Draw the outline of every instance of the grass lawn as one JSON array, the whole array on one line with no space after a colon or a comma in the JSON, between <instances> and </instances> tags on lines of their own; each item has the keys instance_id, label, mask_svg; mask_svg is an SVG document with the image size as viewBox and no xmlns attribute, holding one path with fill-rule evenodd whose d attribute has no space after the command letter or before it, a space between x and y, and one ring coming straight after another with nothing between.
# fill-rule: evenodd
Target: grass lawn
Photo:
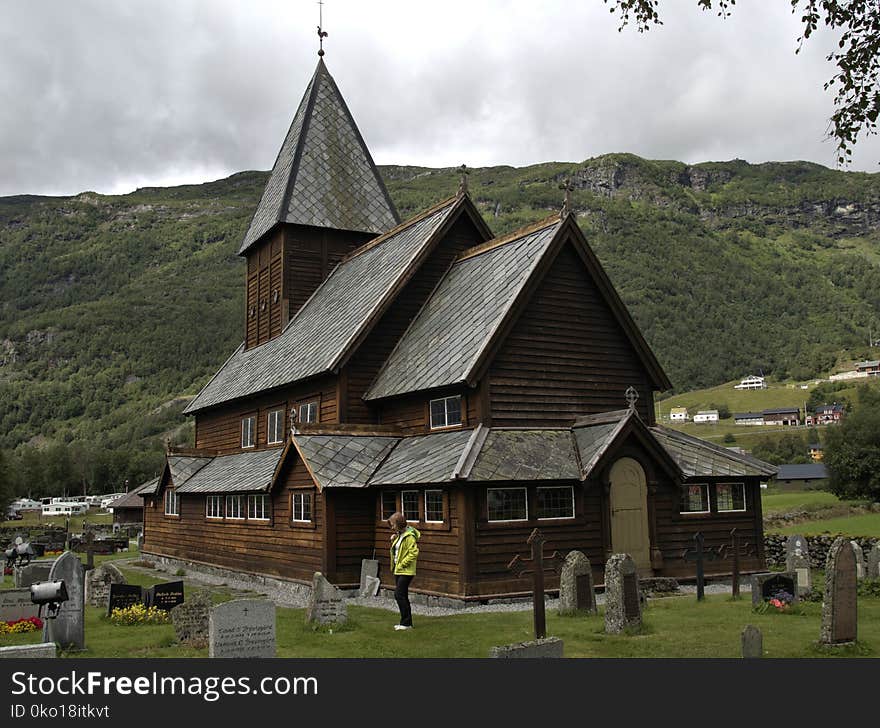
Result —
<instances>
[{"instance_id":1,"label":"grass lawn","mask_svg":"<svg viewBox=\"0 0 880 728\"><path fill-rule=\"evenodd\" d=\"M880 513L868 513L863 515L857 515L834 518L804 521L797 524L778 528L766 529L768 533L778 533L786 535L801 534L805 536L829 534L831 535L842 534L849 536L873 538L880 538Z\"/></svg>"},{"instance_id":2,"label":"grass lawn","mask_svg":"<svg viewBox=\"0 0 880 728\"><path fill-rule=\"evenodd\" d=\"M809 511L814 511L829 507L844 504L837 496L827 491L818 490L797 492L775 492L768 490L764 490L761 495L762 505L762 511L765 516L773 514L790 512L796 509L803 509Z\"/></svg>"}]
</instances>

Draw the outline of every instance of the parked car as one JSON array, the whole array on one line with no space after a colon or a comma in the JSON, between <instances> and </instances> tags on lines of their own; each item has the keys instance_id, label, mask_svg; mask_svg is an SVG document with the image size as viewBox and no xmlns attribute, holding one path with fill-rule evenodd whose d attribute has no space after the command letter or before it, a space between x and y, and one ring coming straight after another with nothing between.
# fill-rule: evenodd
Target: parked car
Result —
<instances>
[{"instance_id":1,"label":"parked car","mask_svg":"<svg viewBox=\"0 0 880 728\"><path fill-rule=\"evenodd\" d=\"M14 510L9 510L6 515L6 520L22 520L23 516L18 511Z\"/></svg>"}]
</instances>

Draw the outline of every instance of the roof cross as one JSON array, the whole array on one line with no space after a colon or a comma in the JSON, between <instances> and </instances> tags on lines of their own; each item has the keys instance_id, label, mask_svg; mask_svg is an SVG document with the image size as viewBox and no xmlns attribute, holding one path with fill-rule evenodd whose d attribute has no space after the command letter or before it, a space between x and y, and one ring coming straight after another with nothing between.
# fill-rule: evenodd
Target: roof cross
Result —
<instances>
[{"instance_id":1,"label":"roof cross","mask_svg":"<svg viewBox=\"0 0 880 728\"><path fill-rule=\"evenodd\" d=\"M625 392L625 398L627 403L630 410L634 410L637 402L639 398L639 393L633 386L629 386Z\"/></svg>"},{"instance_id":2,"label":"roof cross","mask_svg":"<svg viewBox=\"0 0 880 728\"><path fill-rule=\"evenodd\" d=\"M571 194L575 189L571 176L564 183L559 184L559 189L564 190L563 206L560 212L560 219L565 217L572 211L571 202Z\"/></svg>"},{"instance_id":3,"label":"roof cross","mask_svg":"<svg viewBox=\"0 0 880 728\"><path fill-rule=\"evenodd\" d=\"M323 39L328 37L328 33L322 29L323 22L322 19L323 0L318 0L317 4L319 5L319 24L317 27L317 32L319 39L319 49L318 53L319 57L324 57L323 44Z\"/></svg>"},{"instance_id":4,"label":"roof cross","mask_svg":"<svg viewBox=\"0 0 880 728\"><path fill-rule=\"evenodd\" d=\"M468 193L468 176L470 173L465 164L462 164L459 168L460 176L458 194L463 195Z\"/></svg>"}]
</instances>

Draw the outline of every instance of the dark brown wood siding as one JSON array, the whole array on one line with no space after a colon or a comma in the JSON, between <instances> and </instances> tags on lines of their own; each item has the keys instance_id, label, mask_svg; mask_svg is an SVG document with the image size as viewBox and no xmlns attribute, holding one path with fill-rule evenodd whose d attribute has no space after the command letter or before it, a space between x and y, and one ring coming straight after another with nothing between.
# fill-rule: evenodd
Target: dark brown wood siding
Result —
<instances>
[{"instance_id":1,"label":"dark brown wood siding","mask_svg":"<svg viewBox=\"0 0 880 728\"><path fill-rule=\"evenodd\" d=\"M241 418L252 415L256 415L256 448L267 447L267 430L268 412L284 407L285 437L289 430L291 409L305 402L319 401L319 423L332 424L337 422L337 406L336 377L329 376L281 389L273 393L266 393L226 406L221 406L196 414L195 445L196 449L216 450L222 452L239 450L241 446Z\"/></svg>"},{"instance_id":2,"label":"dark brown wood siding","mask_svg":"<svg viewBox=\"0 0 880 728\"><path fill-rule=\"evenodd\" d=\"M578 416L626 408L624 393L632 385L640 392L637 409L645 422L652 423L654 417L653 396L649 377L634 350L589 276L578 254L570 244L564 247L504 341L489 368L489 403L493 426L569 426Z\"/></svg>"},{"instance_id":3,"label":"dark brown wood siding","mask_svg":"<svg viewBox=\"0 0 880 728\"><path fill-rule=\"evenodd\" d=\"M450 228L396 298L392 306L384 314L346 366L348 382L348 409L345 422L371 424L378 422L376 407L367 404L362 398L384 363L412 320L417 314L458 254L483 241L468 215L462 215Z\"/></svg>"},{"instance_id":4,"label":"dark brown wood siding","mask_svg":"<svg viewBox=\"0 0 880 728\"><path fill-rule=\"evenodd\" d=\"M283 237L281 231L276 231L250 250L247 255L246 301L247 309L245 319L246 323L245 342L246 348L257 346L280 334L282 326L282 308L281 287L283 276Z\"/></svg>"},{"instance_id":5,"label":"dark brown wood siding","mask_svg":"<svg viewBox=\"0 0 880 728\"><path fill-rule=\"evenodd\" d=\"M462 428L479 423L479 393L475 390L465 387L457 387L431 393L422 392L386 400L380 404L378 419L381 424L393 426L412 433L430 432L430 420L429 403L433 399L457 395L462 396Z\"/></svg>"}]
</instances>

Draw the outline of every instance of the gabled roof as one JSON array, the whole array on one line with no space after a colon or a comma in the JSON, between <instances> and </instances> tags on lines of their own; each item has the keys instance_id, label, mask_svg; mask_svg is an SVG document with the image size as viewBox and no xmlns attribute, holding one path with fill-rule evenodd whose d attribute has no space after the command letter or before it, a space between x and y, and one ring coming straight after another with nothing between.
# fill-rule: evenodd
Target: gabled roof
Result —
<instances>
[{"instance_id":1,"label":"gabled roof","mask_svg":"<svg viewBox=\"0 0 880 728\"><path fill-rule=\"evenodd\" d=\"M655 438L673 458L687 477L695 477L754 476L769 477L776 473L776 467L758 459L674 430L660 426L649 428Z\"/></svg>"},{"instance_id":2,"label":"gabled roof","mask_svg":"<svg viewBox=\"0 0 880 728\"><path fill-rule=\"evenodd\" d=\"M761 412L765 415L778 414L799 413L800 409L797 407L783 407L781 408L776 408L766 409Z\"/></svg>"},{"instance_id":3,"label":"gabled roof","mask_svg":"<svg viewBox=\"0 0 880 728\"><path fill-rule=\"evenodd\" d=\"M155 478L136 487L123 496L108 504L108 508L115 510L120 509L133 508L140 509L144 506L143 496L153 493L158 485L159 478Z\"/></svg>"},{"instance_id":4,"label":"gabled roof","mask_svg":"<svg viewBox=\"0 0 880 728\"><path fill-rule=\"evenodd\" d=\"M215 457L180 485L175 481L177 494L197 493L209 494L222 493L266 492L270 487L276 467L282 454L282 448L273 449L248 451L235 454Z\"/></svg>"},{"instance_id":5,"label":"gabled roof","mask_svg":"<svg viewBox=\"0 0 880 728\"><path fill-rule=\"evenodd\" d=\"M238 252L242 254L278 223L290 223L336 229L380 233L397 224L400 219L357 127L333 79L320 59L280 150L256 211Z\"/></svg>"},{"instance_id":6,"label":"gabled roof","mask_svg":"<svg viewBox=\"0 0 880 728\"><path fill-rule=\"evenodd\" d=\"M364 397L369 400L465 382L539 262L558 232L561 222L558 217L498 242L493 241L470 252L466 251L452 266L396 346Z\"/></svg>"},{"instance_id":7,"label":"gabled roof","mask_svg":"<svg viewBox=\"0 0 880 728\"><path fill-rule=\"evenodd\" d=\"M309 435L297 434L294 438L294 443L298 452L318 486L322 489L326 487L363 487L401 438L393 436L335 435Z\"/></svg>"},{"instance_id":8,"label":"gabled roof","mask_svg":"<svg viewBox=\"0 0 880 728\"><path fill-rule=\"evenodd\" d=\"M410 437L402 438L380 466L370 480L370 485L402 485L424 483L435 483L453 480L456 466L470 439L471 430L457 430Z\"/></svg>"},{"instance_id":9,"label":"gabled roof","mask_svg":"<svg viewBox=\"0 0 880 728\"><path fill-rule=\"evenodd\" d=\"M391 304L396 294L458 212L465 207L478 216L467 196L459 196L445 201L356 250L339 264L294 316L279 336L262 345L245 350L243 343L183 411L188 413L331 371L342 361L350 348Z\"/></svg>"}]
</instances>

